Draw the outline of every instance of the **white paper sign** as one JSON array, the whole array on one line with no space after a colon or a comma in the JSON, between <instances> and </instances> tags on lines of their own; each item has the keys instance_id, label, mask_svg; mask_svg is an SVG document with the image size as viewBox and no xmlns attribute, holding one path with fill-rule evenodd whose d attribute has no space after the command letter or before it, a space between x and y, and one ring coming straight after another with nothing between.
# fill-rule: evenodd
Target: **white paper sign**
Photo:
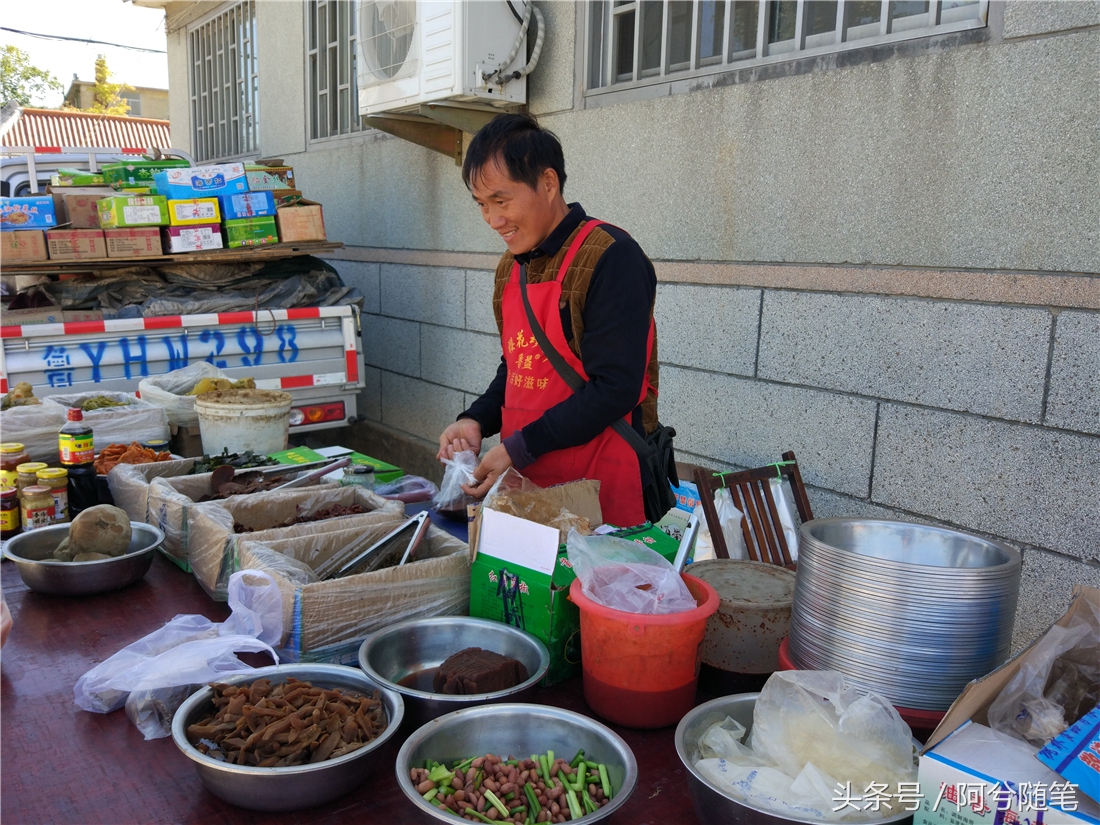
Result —
<instances>
[{"instance_id":1,"label":"white paper sign","mask_svg":"<svg viewBox=\"0 0 1100 825\"><path fill-rule=\"evenodd\" d=\"M478 554L485 554L503 561L525 567L549 576L553 573L559 546L559 529L486 508L481 511L482 522L478 542Z\"/></svg>"}]
</instances>

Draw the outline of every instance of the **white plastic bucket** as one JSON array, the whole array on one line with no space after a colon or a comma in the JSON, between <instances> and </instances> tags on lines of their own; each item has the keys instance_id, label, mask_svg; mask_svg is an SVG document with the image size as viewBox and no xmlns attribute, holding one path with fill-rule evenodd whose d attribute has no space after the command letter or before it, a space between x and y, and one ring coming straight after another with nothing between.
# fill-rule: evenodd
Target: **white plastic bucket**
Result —
<instances>
[{"instance_id":1,"label":"white plastic bucket","mask_svg":"<svg viewBox=\"0 0 1100 825\"><path fill-rule=\"evenodd\" d=\"M285 392L269 390L242 389L209 392L199 395L195 402L204 453L211 455L221 454L224 448L231 453L250 450L256 453L265 454L281 451L287 448L290 409L292 405L292 396Z\"/></svg>"}]
</instances>

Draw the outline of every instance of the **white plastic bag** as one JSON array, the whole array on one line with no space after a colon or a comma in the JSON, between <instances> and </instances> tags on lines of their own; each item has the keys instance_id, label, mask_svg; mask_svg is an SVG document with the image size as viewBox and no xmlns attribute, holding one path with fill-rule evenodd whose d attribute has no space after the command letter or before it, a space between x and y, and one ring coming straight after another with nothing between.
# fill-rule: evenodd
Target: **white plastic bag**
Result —
<instances>
[{"instance_id":1,"label":"white plastic bag","mask_svg":"<svg viewBox=\"0 0 1100 825\"><path fill-rule=\"evenodd\" d=\"M43 407L65 411L72 407L78 407L85 401L102 396L125 405L97 408L83 413L83 421L93 429L94 448L97 453L113 443L125 444L170 438L168 420L164 410L130 393L103 391L87 391L75 394L47 396L43 398Z\"/></svg>"},{"instance_id":2,"label":"white plastic bag","mask_svg":"<svg viewBox=\"0 0 1100 825\"><path fill-rule=\"evenodd\" d=\"M568 533L567 546L568 558L587 598L612 609L641 614L667 614L696 609L699 605L669 561L653 550L635 542L610 536L583 536L575 528Z\"/></svg>"},{"instance_id":3,"label":"white plastic bag","mask_svg":"<svg viewBox=\"0 0 1100 825\"><path fill-rule=\"evenodd\" d=\"M916 765L910 730L890 704L874 694L861 695L847 685L842 675L831 671L788 671L773 674L756 702L750 747L738 741L745 729L730 718L713 726L702 735L693 758L696 769L715 785L731 795L787 816L825 821L873 821L897 812L882 805L878 812L859 804L870 783L881 783L889 793L898 783L916 781ZM838 787L863 811L837 804Z\"/></svg>"},{"instance_id":4,"label":"white plastic bag","mask_svg":"<svg viewBox=\"0 0 1100 825\"><path fill-rule=\"evenodd\" d=\"M775 501L779 518L792 561L797 561L798 553L799 535L793 498L787 479L777 478L772 478L769 480L771 492Z\"/></svg>"},{"instance_id":5,"label":"white plastic bag","mask_svg":"<svg viewBox=\"0 0 1100 825\"><path fill-rule=\"evenodd\" d=\"M266 572L245 570L234 574L230 582L229 601L233 613L223 624L214 623L200 615L180 614L158 630L130 644L80 677L74 688L74 702L85 711L107 713L128 704L127 713L148 739L168 736L171 728L164 725L176 708L165 705L165 689L199 685L216 680L223 675L253 669L236 657L236 652L267 652L278 663L278 657L270 643L281 639L282 625L281 594L274 580ZM178 700L183 701L189 691Z\"/></svg>"},{"instance_id":6,"label":"white plastic bag","mask_svg":"<svg viewBox=\"0 0 1100 825\"><path fill-rule=\"evenodd\" d=\"M169 424L182 427L199 427L198 416L195 410L195 396L185 395L193 389L202 378L230 378L227 374L208 362L200 361L162 375L152 376L143 379L139 384L139 393L143 399L165 410Z\"/></svg>"},{"instance_id":7,"label":"white plastic bag","mask_svg":"<svg viewBox=\"0 0 1100 825\"><path fill-rule=\"evenodd\" d=\"M462 451L455 454L453 460L441 459L446 468L438 494L433 498L433 506L440 511L451 511L464 510L470 500L467 494L462 490L461 485L475 483L473 472L477 465L478 461L477 455L472 451Z\"/></svg>"},{"instance_id":8,"label":"white plastic bag","mask_svg":"<svg viewBox=\"0 0 1100 825\"><path fill-rule=\"evenodd\" d=\"M729 556L733 560L744 560L748 559L742 528L743 513L734 504L730 491L726 488L720 488L714 492L714 502Z\"/></svg>"}]
</instances>

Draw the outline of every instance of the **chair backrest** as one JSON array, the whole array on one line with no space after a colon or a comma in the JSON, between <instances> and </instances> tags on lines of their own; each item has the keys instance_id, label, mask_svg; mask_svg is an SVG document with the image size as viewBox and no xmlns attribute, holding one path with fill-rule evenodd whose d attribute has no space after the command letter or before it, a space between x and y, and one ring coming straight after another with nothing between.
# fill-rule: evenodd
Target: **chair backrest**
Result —
<instances>
[{"instance_id":1,"label":"chair backrest","mask_svg":"<svg viewBox=\"0 0 1100 825\"><path fill-rule=\"evenodd\" d=\"M719 473L697 467L693 472L717 558L729 559L729 554L714 502L714 492L724 487L729 489L734 504L744 515L741 526L747 552L751 560L775 564L791 568L795 567L780 521L776 502L772 494L769 480L778 476L786 478L790 484L799 518L803 522L811 520L813 515L794 453L790 451L782 453L782 462L750 470Z\"/></svg>"}]
</instances>

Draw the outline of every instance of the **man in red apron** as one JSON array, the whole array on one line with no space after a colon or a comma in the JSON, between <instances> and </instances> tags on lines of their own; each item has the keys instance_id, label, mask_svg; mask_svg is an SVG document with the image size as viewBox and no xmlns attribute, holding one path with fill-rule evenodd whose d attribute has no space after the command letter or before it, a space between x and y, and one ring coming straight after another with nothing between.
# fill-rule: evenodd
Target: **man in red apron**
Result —
<instances>
[{"instance_id":1,"label":"man in red apron","mask_svg":"<svg viewBox=\"0 0 1100 825\"><path fill-rule=\"evenodd\" d=\"M492 385L440 437L440 458L468 448L480 454L481 439L500 432L502 441L483 455L475 474L478 483L465 488L470 495L481 498L510 465L542 487L584 478L600 480L600 500L605 522L626 527L645 521L642 490L648 479L635 451L611 426L622 417L642 435L656 428L657 354L652 314L657 280L651 263L628 233L587 216L580 204L567 204L561 192L566 178L561 144L529 114L500 115L479 131L470 144L462 175L489 226L500 234L508 248L496 270L493 305L502 343L502 358ZM587 383L575 393L545 357L532 332L520 291L520 265L526 268L530 306L550 343Z\"/></svg>"}]
</instances>

